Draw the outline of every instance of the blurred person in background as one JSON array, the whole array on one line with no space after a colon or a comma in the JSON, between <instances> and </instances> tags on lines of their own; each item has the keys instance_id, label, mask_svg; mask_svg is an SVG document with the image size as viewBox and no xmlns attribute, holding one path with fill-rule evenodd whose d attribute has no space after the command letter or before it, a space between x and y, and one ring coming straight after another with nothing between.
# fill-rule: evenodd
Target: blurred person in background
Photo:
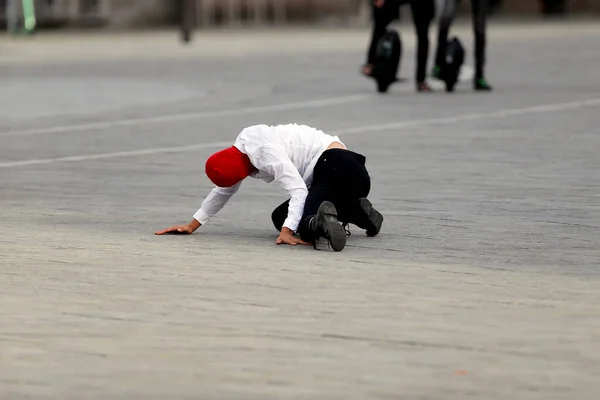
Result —
<instances>
[{"instance_id":1,"label":"blurred person in background","mask_svg":"<svg viewBox=\"0 0 600 400\"><path fill-rule=\"evenodd\" d=\"M367 76L371 76L373 71L373 66L376 56L377 43L384 35L389 24L393 21L399 18L399 7L405 4L410 4L414 24L417 36L417 55L416 78L416 88L418 92L429 92L432 90L426 82L426 75L429 47L429 27L435 15L435 0L369 0L371 3L373 23L372 37L367 56L367 61L362 68L362 73Z\"/></svg>"},{"instance_id":2,"label":"blurred person in background","mask_svg":"<svg viewBox=\"0 0 600 400\"><path fill-rule=\"evenodd\" d=\"M486 46L486 22L491 0L471 0L472 16L475 46L475 72L473 85L475 90L480 91L491 91L492 87L486 79L484 73ZM438 41L435 62L432 73L432 76L439 79L441 76L441 67L444 61L449 31L455 17L458 3L461 0L444 0L439 22Z\"/></svg>"},{"instance_id":3,"label":"blurred person in background","mask_svg":"<svg viewBox=\"0 0 600 400\"><path fill-rule=\"evenodd\" d=\"M19 27L19 19L18 0L6 0L5 7L5 12L6 24L7 30L9 34L17 34Z\"/></svg>"}]
</instances>

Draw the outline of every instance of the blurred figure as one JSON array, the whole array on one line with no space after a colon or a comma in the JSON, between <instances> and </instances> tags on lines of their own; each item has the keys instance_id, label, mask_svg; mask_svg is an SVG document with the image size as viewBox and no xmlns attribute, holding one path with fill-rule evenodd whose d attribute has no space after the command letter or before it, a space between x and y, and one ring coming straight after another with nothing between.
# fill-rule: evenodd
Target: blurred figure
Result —
<instances>
[{"instance_id":1,"label":"blurred figure","mask_svg":"<svg viewBox=\"0 0 600 400\"><path fill-rule=\"evenodd\" d=\"M473 85L475 90L482 91L491 91L492 87L485 78L484 69L485 64L486 42L486 22L489 9L489 0L471 0L473 25L475 40L475 73ZM458 0L444 0L444 4L441 12L439 24L438 41L435 63L432 74L436 78L440 79L441 69L444 60L449 31L456 14L457 4Z\"/></svg>"},{"instance_id":2,"label":"blurred figure","mask_svg":"<svg viewBox=\"0 0 600 400\"><path fill-rule=\"evenodd\" d=\"M544 15L561 15L565 13L566 7L565 0L542 0L542 11Z\"/></svg>"},{"instance_id":3,"label":"blurred figure","mask_svg":"<svg viewBox=\"0 0 600 400\"><path fill-rule=\"evenodd\" d=\"M370 0L371 4L373 19L373 26L372 37L367 57L367 63L363 66L362 73L367 76L372 76L373 65L376 55L377 42L382 38L386 31L387 26L394 20L399 19L399 6L409 3L410 4L418 42L417 48L416 89L420 92L430 92L431 88L425 81L426 77L427 63L429 48L429 28L435 14L435 5L434 0Z\"/></svg>"},{"instance_id":4,"label":"blurred figure","mask_svg":"<svg viewBox=\"0 0 600 400\"><path fill-rule=\"evenodd\" d=\"M18 33L19 25L19 17L18 0L6 0L6 7L5 12L6 18L7 30L9 34L14 34Z\"/></svg>"}]
</instances>

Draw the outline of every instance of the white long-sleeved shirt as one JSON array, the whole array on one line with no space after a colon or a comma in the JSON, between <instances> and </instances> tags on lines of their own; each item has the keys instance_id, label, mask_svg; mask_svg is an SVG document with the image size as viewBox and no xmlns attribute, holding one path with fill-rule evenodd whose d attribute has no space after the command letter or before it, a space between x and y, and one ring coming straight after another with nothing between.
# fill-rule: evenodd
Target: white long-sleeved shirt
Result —
<instances>
[{"instance_id":1,"label":"white long-sleeved shirt","mask_svg":"<svg viewBox=\"0 0 600 400\"><path fill-rule=\"evenodd\" d=\"M288 215L283 225L295 232L302 217L305 202L313 177L314 167L322 153L334 142L341 142L338 137L329 135L315 128L304 125L289 124L276 126L258 125L247 127L239 134L234 143L235 147L248 156L252 164L258 171L249 176L269 183L274 180L278 181L290 196ZM194 214L194 219L204 226L210 219L217 214L242 185L240 183L228 188L215 187L203 202L200 209Z\"/></svg>"}]
</instances>

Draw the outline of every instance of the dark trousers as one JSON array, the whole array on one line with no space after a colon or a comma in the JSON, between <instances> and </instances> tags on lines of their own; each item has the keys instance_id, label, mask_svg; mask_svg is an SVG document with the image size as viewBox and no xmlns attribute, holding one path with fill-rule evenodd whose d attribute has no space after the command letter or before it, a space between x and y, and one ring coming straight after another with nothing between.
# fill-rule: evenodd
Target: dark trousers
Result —
<instances>
[{"instance_id":1,"label":"dark trousers","mask_svg":"<svg viewBox=\"0 0 600 400\"><path fill-rule=\"evenodd\" d=\"M382 7L375 7L372 1L370 0L371 4L373 21L372 37L368 53L367 63L373 64L375 60L377 43L384 35L388 25L394 20L399 18L399 7L404 4L409 3L411 8L413 21L415 27L417 38L417 55L416 78L417 83L421 83L425 81L428 55L429 49L429 27L435 15L435 5L434 0L386 0Z\"/></svg>"},{"instance_id":2,"label":"dark trousers","mask_svg":"<svg viewBox=\"0 0 600 400\"><path fill-rule=\"evenodd\" d=\"M475 40L475 59L476 69L475 74L476 78L484 78L486 39L486 25L487 15L489 11L489 0L471 0L472 10L472 17ZM457 4L457 0L446 0L441 13L439 26L438 39L438 45L436 55L436 65L441 66L445 57L446 45L450 27L456 15Z\"/></svg>"},{"instance_id":3,"label":"dark trousers","mask_svg":"<svg viewBox=\"0 0 600 400\"><path fill-rule=\"evenodd\" d=\"M542 9L544 14L564 14L565 12L566 4L565 0L543 0L542 3Z\"/></svg>"},{"instance_id":4,"label":"dark trousers","mask_svg":"<svg viewBox=\"0 0 600 400\"><path fill-rule=\"evenodd\" d=\"M308 242L313 242L316 238L309 226L310 219L316 215L319 207L323 201L329 201L334 204L338 212L338 219L342 222L352 223L361 226L365 226L363 221L366 217L360 208L359 199L368 196L371 186L371 180L365 165L366 158L362 155L348 150L340 149L329 149L322 154L314 167L313 180L306 199L303 215L298 231L302 239ZM277 230L281 230L288 213L289 199L272 212L272 220Z\"/></svg>"}]
</instances>

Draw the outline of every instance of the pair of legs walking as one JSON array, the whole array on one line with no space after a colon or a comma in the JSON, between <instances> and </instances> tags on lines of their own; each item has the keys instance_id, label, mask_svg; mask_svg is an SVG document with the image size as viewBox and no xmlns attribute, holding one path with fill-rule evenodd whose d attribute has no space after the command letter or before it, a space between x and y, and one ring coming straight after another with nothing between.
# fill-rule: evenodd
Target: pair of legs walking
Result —
<instances>
[{"instance_id":1,"label":"pair of legs walking","mask_svg":"<svg viewBox=\"0 0 600 400\"><path fill-rule=\"evenodd\" d=\"M378 41L382 38L386 31L388 25L394 20L399 18L399 7L404 4L409 3L411 8L412 16L417 38L417 52L416 81L418 91L431 91L425 82L426 78L427 63L429 48L429 28L435 14L435 5L434 0L386 0L381 7L376 6L372 0L371 3L373 22L373 26L372 37L368 52L367 63L363 71L365 74L369 75L376 58L376 50Z\"/></svg>"},{"instance_id":2,"label":"pair of legs walking","mask_svg":"<svg viewBox=\"0 0 600 400\"><path fill-rule=\"evenodd\" d=\"M475 41L475 73L474 88L477 90L491 90L491 87L485 79L484 73L486 44L486 27L487 15L489 11L489 0L471 0L472 16L473 26ZM449 31L456 14L458 0L444 0L444 5L441 11L438 36L438 44L433 75L439 78L440 72L440 68L444 62Z\"/></svg>"},{"instance_id":3,"label":"pair of legs walking","mask_svg":"<svg viewBox=\"0 0 600 400\"><path fill-rule=\"evenodd\" d=\"M371 180L365 165L365 157L352 151L341 149L329 149L322 154L314 167L313 180L305 204L302 220L298 228L298 232L304 241L314 243L321 237L327 238L335 251L343 250L346 240L346 234L341 223L352 223L367 231L367 235L374 236L380 231L383 218L372 206L366 198L370 192ZM277 230L281 230L287 216L289 204L288 200L275 209L272 214L272 220Z\"/></svg>"}]
</instances>

